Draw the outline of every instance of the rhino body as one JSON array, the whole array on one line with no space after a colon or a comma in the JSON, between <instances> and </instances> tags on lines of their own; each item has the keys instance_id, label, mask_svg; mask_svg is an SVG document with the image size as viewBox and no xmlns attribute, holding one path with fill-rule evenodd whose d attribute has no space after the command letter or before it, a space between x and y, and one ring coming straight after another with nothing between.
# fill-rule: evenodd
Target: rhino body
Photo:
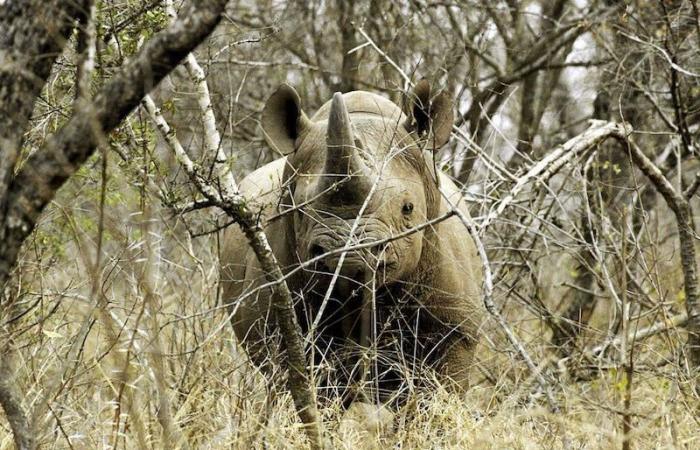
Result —
<instances>
[{"instance_id":1,"label":"rhino body","mask_svg":"<svg viewBox=\"0 0 700 450\"><path fill-rule=\"evenodd\" d=\"M249 174L240 184L241 192L259 209L270 244L285 273L316 257L318 262L295 272L287 281L296 298L297 317L305 334L310 330L336 269L339 276L313 336L315 366L324 386L348 386L360 379L363 344L376 349L372 382L385 400L412 383L408 374L420 375L425 367L436 370L450 386L466 390L482 314L480 295L482 268L472 238L456 216L394 241L391 237L450 211L450 203L468 214L467 206L453 182L446 175L434 171L432 156L425 146L439 147L447 140L453 121L451 102L443 93L431 99L429 85L420 82L406 111L379 95L360 91L336 95L309 119L301 110L297 93L285 84L268 100L261 123L270 147L286 155ZM255 289L265 283L264 275L241 230L235 224L224 231L221 278L224 300L233 306L232 322L235 333L255 363L265 367L276 349L270 338L275 325L271 305L272 289ZM349 244L364 247L347 253L341 266L338 250ZM370 329L362 319L369 307L372 311Z\"/></svg>"}]
</instances>

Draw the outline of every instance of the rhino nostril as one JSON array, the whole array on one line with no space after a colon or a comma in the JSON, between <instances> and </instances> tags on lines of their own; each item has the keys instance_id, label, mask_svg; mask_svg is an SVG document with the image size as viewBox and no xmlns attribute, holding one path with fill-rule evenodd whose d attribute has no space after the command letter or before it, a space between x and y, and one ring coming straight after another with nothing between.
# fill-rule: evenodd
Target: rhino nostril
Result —
<instances>
[{"instance_id":1,"label":"rhino nostril","mask_svg":"<svg viewBox=\"0 0 700 450\"><path fill-rule=\"evenodd\" d=\"M353 278L356 282L360 283L363 283L365 280L365 272L363 269L359 269L351 278Z\"/></svg>"},{"instance_id":2,"label":"rhino nostril","mask_svg":"<svg viewBox=\"0 0 700 450\"><path fill-rule=\"evenodd\" d=\"M312 244L309 249L309 254L311 258L316 258L321 256L327 253L326 249L320 245L316 244Z\"/></svg>"},{"instance_id":3,"label":"rhino nostril","mask_svg":"<svg viewBox=\"0 0 700 450\"><path fill-rule=\"evenodd\" d=\"M369 248L372 255L378 256L386 249L387 245L386 243L382 243L382 244L375 245Z\"/></svg>"}]
</instances>

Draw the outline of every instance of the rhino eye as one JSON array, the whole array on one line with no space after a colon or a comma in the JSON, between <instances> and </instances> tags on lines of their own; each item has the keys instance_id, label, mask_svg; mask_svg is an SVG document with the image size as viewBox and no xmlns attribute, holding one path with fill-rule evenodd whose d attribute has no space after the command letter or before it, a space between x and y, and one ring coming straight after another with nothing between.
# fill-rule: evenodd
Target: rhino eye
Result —
<instances>
[{"instance_id":1,"label":"rhino eye","mask_svg":"<svg viewBox=\"0 0 700 450\"><path fill-rule=\"evenodd\" d=\"M405 202L402 208L402 212L404 215L408 215L412 213L414 208L413 204L410 202Z\"/></svg>"}]
</instances>

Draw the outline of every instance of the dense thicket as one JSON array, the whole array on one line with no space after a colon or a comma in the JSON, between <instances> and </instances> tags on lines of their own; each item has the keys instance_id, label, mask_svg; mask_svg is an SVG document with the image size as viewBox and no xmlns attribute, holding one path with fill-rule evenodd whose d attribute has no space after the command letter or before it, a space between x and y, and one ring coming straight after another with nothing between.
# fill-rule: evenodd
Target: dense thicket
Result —
<instances>
[{"instance_id":1,"label":"dense thicket","mask_svg":"<svg viewBox=\"0 0 700 450\"><path fill-rule=\"evenodd\" d=\"M696 0L620 1L607 0L401 1L193 1L174 5L185 12L173 23L160 0L32 1L0 0L0 403L6 413L0 421L0 449L11 446L14 432L18 447L128 447L207 444L216 447L301 443L286 397L277 400L237 350L217 288L218 230L232 220L204 200L139 102L149 92L191 158L206 169L213 166L197 82L186 69L174 69L192 49L205 73L222 148L237 179L277 157L265 144L258 126L264 101L284 81L295 87L310 114L338 91L370 90L402 103L410 84L424 78L453 94L457 127L451 141L435 155L437 164L464 187L494 278L493 301L541 373L533 374L493 319L486 323L472 402L490 416L485 424L445 398L415 400L425 415L392 440L417 447L459 422L466 435L455 434L448 445L482 445L477 428L497 430L514 417L522 427L502 445L535 440L548 447L587 441L595 428L593 447L636 442L642 447L695 445L693 416L698 400L694 368L700 356L687 332L700 329L689 300L688 256L680 243L698 246L693 222L700 169L697 159L700 125L700 10ZM524 178L537 162L589 128L589 119L626 123L634 130L629 141L614 138L579 154L553 176ZM633 141L688 207L679 215L629 151ZM534 415L532 405L544 405L541 380L545 378L559 408L581 414L571 419ZM504 198L526 180L505 210L493 215Z\"/></svg>"}]
</instances>

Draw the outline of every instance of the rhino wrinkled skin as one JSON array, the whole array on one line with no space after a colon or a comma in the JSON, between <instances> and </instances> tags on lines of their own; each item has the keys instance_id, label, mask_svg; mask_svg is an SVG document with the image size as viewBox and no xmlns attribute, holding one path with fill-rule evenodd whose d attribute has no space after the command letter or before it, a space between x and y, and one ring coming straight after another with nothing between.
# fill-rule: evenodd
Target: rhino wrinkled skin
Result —
<instances>
[{"instance_id":1,"label":"rhino wrinkled skin","mask_svg":"<svg viewBox=\"0 0 700 450\"><path fill-rule=\"evenodd\" d=\"M482 267L472 239L457 216L393 241L391 237L449 211L450 207L444 196L468 215L467 206L453 182L441 172L435 173L430 147L437 149L448 140L453 121L451 99L443 92L431 98L430 86L422 80L408 97L406 112L380 95L362 91L336 94L309 119L301 109L297 91L284 84L268 101L263 112L262 127L269 146L283 156L248 175L239 186L242 192L261 213L270 245L285 273L314 257L318 261L288 277L289 286L296 297L297 316L305 334L310 329L341 257L338 248L361 244L363 248L347 252L334 288L313 339L315 365L320 378L327 377L328 385L351 384L359 378L361 343L376 345L378 355L372 364L381 395L386 399L406 385L406 373L419 374L424 367L436 370L450 386L466 390L482 314L480 296ZM255 363L265 367L277 347L270 339L275 319L269 304L273 290L255 288L266 282L259 265L241 230L235 225L225 229L221 256L223 299L231 304L234 331ZM372 297L364 286L373 286L375 314L371 327L371 341L367 341L367 321L362 327L363 307Z\"/></svg>"}]
</instances>

